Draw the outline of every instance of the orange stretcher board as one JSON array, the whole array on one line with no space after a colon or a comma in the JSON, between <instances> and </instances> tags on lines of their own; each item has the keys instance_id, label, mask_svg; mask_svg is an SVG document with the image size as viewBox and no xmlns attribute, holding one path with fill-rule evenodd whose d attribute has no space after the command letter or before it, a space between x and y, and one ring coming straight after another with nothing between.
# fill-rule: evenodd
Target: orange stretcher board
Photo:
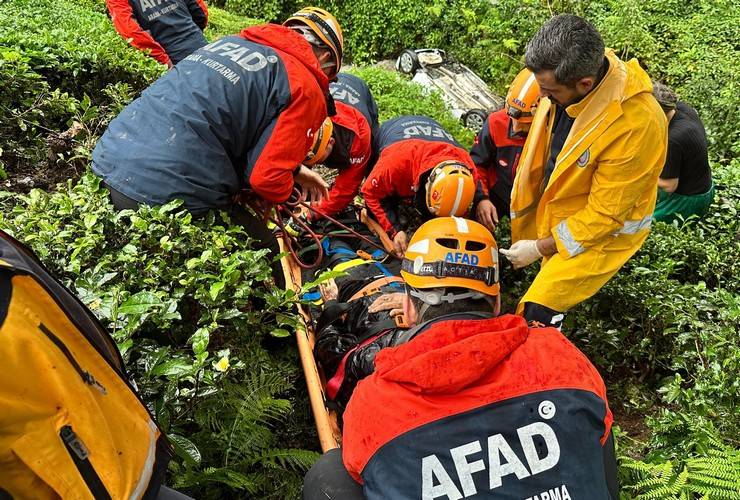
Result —
<instances>
[{"instance_id":1,"label":"orange stretcher board","mask_svg":"<svg viewBox=\"0 0 740 500\"><path fill-rule=\"evenodd\" d=\"M315 341L315 335L308 315L299 303L297 306L301 320L300 326L295 333L301 363L306 381L310 403L322 451L326 452L339 447L341 440L341 433L338 426L336 412L327 408L322 377L313 355L313 349ZM281 263L287 287L290 287L300 294L302 280L300 268L290 254L286 253L281 259ZM278 238L281 252L285 252L285 246L282 238Z\"/></svg>"},{"instance_id":2,"label":"orange stretcher board","mask_svg":"<svg viewBox=\"0 0 740 500\"><path fill-rule=\"evenodd\" d=\"M317 365L313 353L313 349L315 342L315 336L309 315L299 303L297 306L301 320L299 329L295 333L302 367L306 381L310 403L321 447L323 452L339 447L341 442L341 433L339 429L336 412L327 408L323 374ZM285 255L281 258L281 264L287 286L300 293L302 282L301 269L286 248L282 238L278 238L280 249ZM379 225L367 215L366 210L362 210L360 219L381 241L387 252L393 252L393 243Z\"/></svg>"}]
</instances>

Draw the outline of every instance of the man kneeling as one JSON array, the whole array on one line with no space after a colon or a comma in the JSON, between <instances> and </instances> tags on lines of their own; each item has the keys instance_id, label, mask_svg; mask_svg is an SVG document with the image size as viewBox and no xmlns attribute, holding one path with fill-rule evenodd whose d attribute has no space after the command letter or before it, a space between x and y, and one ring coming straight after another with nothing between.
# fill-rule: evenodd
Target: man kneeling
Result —
<instances>
[{"instance_id":1,"label":"man kneeling","mask_svg":"<svg viewBox=\"0 0 740 500\"><path fill-rule=\"evenodd\" d=\"M303 498L329 498L458 499L471 496L527 499L558 498L618 499L611 416L602 379L586 357L555 328L529 328L522 317L510 315L497 316L500 308L497 246L491 233L478 223L458 218L437 218L422 225L410 241L401 269L407 285L403 308L408 321L417 325L405 332L405 343L377 353L374 373L358 384L344 414L343 450L331 450L307 473Z\"/></svg>"}]
</instances>

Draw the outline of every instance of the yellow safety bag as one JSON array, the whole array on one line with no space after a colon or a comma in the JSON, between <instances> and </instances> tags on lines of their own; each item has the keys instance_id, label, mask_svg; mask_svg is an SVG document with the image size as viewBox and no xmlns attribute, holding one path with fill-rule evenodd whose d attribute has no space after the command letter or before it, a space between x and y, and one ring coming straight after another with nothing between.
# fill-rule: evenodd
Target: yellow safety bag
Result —
<instances>
[{"instance_id":1,"label":"yellow safety bag","mask_svg":"<svg viewBox=\"0 0 740 500\"><path fill-rule=\"evenodd\" d=\"M172 447L129 382L116 344L90 311L66 288L51 276L30 250L0 230L0 498L29 499L135 499L156 497L172 452Z\"/></svg>"}]
</instances>

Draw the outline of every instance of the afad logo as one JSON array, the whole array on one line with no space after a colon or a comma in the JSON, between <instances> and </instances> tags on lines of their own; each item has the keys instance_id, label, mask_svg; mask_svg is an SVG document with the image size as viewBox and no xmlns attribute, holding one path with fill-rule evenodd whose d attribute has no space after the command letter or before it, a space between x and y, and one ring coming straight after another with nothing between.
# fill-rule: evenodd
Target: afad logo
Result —
<instances>
[{"instance_id":1,"label":"afad logo","mask_svg":"<svg viewBox=\"0 0 740 500\"><path fill-rule=\"evenodd\" d=\"M460 252L448 252L445 257L445 262L465 264L470 265L477 266L479 262L479 259L477 255Z\"/></svg>"}]
</instances>

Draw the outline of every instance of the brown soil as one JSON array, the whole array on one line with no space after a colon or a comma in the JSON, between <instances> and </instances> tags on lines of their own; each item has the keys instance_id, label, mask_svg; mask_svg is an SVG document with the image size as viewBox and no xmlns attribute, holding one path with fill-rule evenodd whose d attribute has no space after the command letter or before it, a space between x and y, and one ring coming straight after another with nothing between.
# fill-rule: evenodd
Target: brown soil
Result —
<instances>
[{"instance_id":1,"label":"brown soil","mask_svg":"<svg viewBox=\"0 0 740 500\"><path fill-rule=\"evenodd\" d=\"M81 161L73 163L59 159L58 155L72 150L75 145L74 137L79 129L74 126L67 131L46 137L46 159L38 162L32 162L27 159L10 154L4 155L6 178L0 182L0 190L25 193L35 188L51 191L60 183L64 183L69 179L76 180L83 174L85 169Z\"/></svg>"}]
</instances>

